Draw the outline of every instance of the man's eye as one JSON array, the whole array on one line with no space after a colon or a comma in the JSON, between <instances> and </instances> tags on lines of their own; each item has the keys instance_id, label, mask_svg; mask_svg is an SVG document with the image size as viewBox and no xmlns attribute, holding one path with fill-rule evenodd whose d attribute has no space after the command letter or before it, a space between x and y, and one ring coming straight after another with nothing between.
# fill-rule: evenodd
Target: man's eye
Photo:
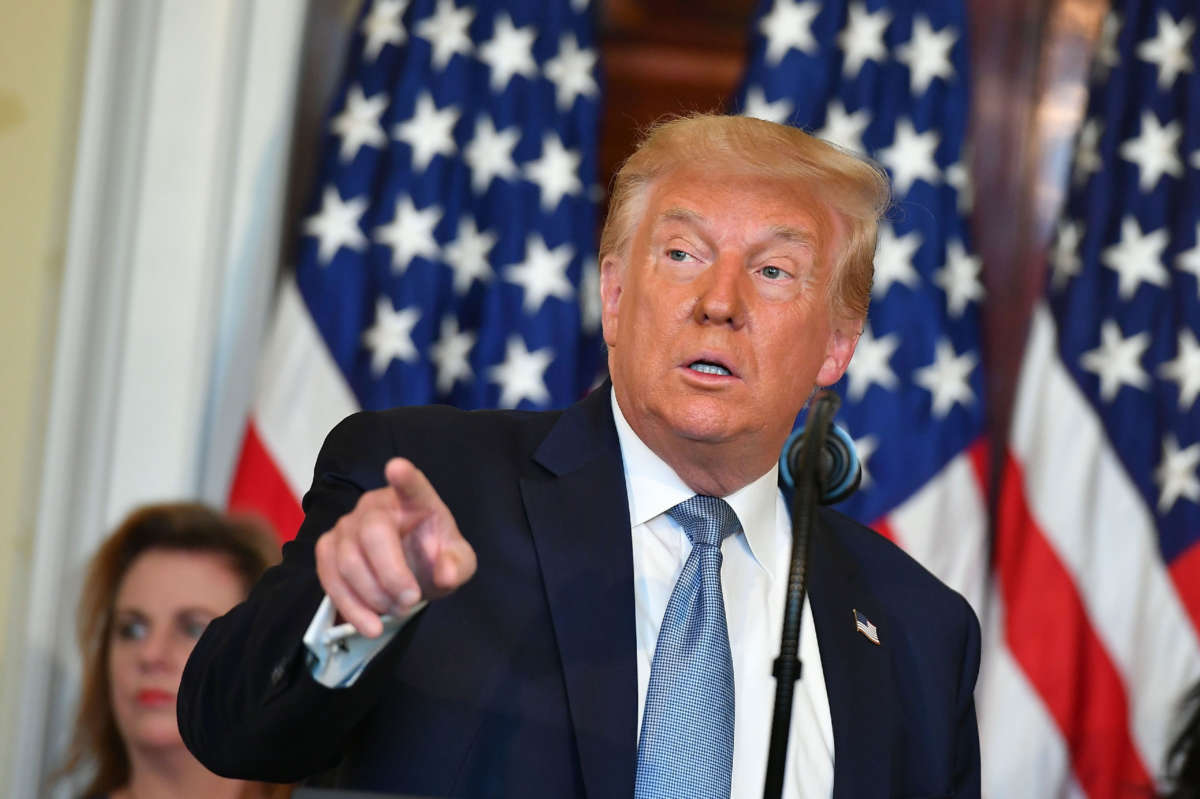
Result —
<instances>
[{"instance_id":1,"label":"man's eye","mask_svg":"<svg viewBox=\"0 0 1200 799\"><path fill-rule=\"evenodd\" d=\"M685 251L678 249L670 249L666 252L669 258L674 261L681 262L686 260L689 258L689 254Z\"/></svg>"},{"instance_id":2,"label":"man's eye","mask_svg":"<svg viewBox=\"0 0 1200 799\"><path fill-rule=\"evenodd\" d=\"M784 277L785 273L778 266L769 265L762 268L761 272L763 276L771 280L777 280Z\"/></svg>"}]
</instances>

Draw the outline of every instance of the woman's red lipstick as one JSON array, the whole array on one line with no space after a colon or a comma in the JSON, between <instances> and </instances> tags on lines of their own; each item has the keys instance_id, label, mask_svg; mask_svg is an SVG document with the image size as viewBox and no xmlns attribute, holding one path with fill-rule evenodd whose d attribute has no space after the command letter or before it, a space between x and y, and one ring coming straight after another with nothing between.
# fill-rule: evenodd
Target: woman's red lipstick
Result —
<instances>
[{"instance_id":1,"label":"woman's red lipstick","mask_svg":"<svg viewBox=\"0 0 1200 799\"><path fill-rule=\"evenodd\" d=\"M173 694L164 690L152 689L145 689L137 692L136 699L138 705L145 707L155 707L169 704L174 705L175 698Z\"/></svg>"}]
</instances>

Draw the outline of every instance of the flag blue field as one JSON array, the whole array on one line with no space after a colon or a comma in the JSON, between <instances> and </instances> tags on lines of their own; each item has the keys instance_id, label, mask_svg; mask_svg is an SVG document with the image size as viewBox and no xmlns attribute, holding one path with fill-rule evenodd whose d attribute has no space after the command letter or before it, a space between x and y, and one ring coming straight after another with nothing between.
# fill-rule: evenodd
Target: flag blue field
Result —
<instances>
[{"instance_id":1,"label":"flag blue field","mask_svg":"<svg viewBox=\"0 0 1200 799\"><path fill-rule=\"evenodd\" d=\"M598 277L595 248L597 226L596 147L600 96L593 16L584 0L482 2L379 0L365 3L356 27L345 72L324 132L319 181L302 228L294 277L285 280L261 371L258 398L230 504L265 511L290 535L299 509L288 505L303 492L322 435L343 416L356 410L438 402L470 408L541 409L566 406L587 391L601 366Z\"/></svg>"}]
</instances>

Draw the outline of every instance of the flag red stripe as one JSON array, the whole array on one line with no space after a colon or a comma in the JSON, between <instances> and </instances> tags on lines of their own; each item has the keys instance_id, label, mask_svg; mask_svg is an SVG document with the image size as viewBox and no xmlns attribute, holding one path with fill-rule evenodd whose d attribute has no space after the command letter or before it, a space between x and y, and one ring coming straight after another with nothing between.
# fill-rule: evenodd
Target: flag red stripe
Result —
<instances>
[{"instance_id":1,"label":"flag red stripe","mask_svg":"<svg viewBox=\"0 0 1200 799\"><path fill-rule=\"evenodd\" d=\"M1122 679L1099 638L1093 630L1080 595L1069 574L1031 514L1023 492L1023 476L1020 464L1012 456L1006 458L997 516L996 571L1006 611L1004 637L1013 656L1036 689L1065 739L1076 778L1091 799L1128 796L1133 788L1147 788L1152 782L1133 742L1129 727L1128 702Z\"/></svg>"},{"instance_id":2,"label":"flag red stripe","mask_svg":"<svg viewBox=\"0 0 1200 799\"><path fill-rule=\"evenodd\" d=\"M1169 572L1182 602L1194 625L1200 630L1200 543L1195 543L1187 550L1173 560L1169 567Z\"/></svg>"},{"instance_id":3,"label":"flag red stripe","mask_svg":"<svg viewBox=\"0 0 1200 799\"><path fill-rule=\"evenodd\" d=\"M894 543L898 543L895 530L888 521L887 517L884 517L871 524L870 527L881 535Z\"/></svg>"},{"instance_id":4,"label":"flag red stripe","mask_svg":"<svg viewBox=\"0 0 1200 799\"><path fill-rule=\"evenodd\" d=\"M993 487L990 482L992 473L992 449L990 445L990 439L986 436L981 436L968 448L968 454L982 494L986 498L991 496Z\"/></svg>"},{"instance_id":5,"label":"flag red stripe","mask_svg":"<svg viewBox=\"0 0 1200 799\"><path fill-rule=\"evenodd\" d=\"M252 418L248 424L229 497L229 507L231 511L252 512L264 516L272 526L282 542L293 538L303 518L303 513L298 499L292 491L274 460L263 444Z\"/></svg>"}]
</instances>

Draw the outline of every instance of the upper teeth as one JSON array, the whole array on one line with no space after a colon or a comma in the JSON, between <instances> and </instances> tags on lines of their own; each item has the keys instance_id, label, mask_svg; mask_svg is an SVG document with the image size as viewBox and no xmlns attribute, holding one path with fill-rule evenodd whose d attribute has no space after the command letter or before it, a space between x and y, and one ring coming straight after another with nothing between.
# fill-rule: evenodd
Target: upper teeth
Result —
<instances>
[{"instance_id":1,"label":"upper teeth","mask_svg":"<svg viewBox=\"0 0 1200 799\"><path fill-rule=\"evenodd\" d=\"M704 373L716 375L731 375L730 371L724 367L719 365L701 361L697 361L690 365L691 369Z\"/></svg>"}]
</instances>

